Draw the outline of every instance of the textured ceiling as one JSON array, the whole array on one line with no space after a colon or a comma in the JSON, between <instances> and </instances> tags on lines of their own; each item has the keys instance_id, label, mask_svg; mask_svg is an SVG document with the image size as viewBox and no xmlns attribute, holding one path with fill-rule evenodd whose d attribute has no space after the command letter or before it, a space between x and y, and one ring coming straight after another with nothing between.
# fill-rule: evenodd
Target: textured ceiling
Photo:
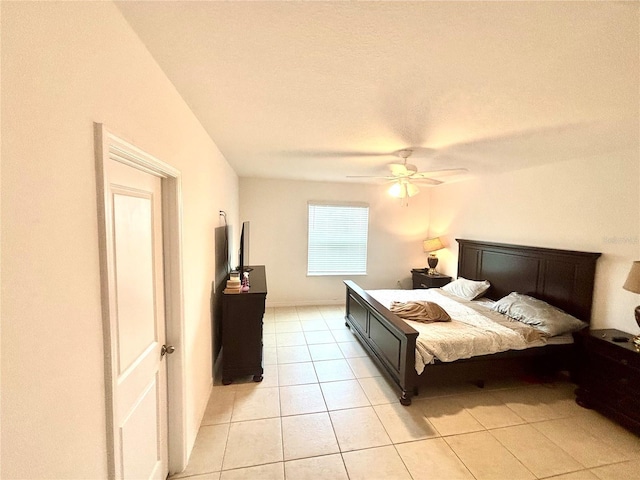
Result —
<instances>
[{"instance_id":1,"label":"textured ceiling","mask_svg":"<svg viewBox=\"0 0 640 480\"><path fill-rule=\"evenodd\" d=\"M399 160L388 153L407 147L420 147L411 160L421 170L464 167L473 175L514 169L594 155L605 156L619 149L638 148L639 90L639 11L637 2L249 2L118 2L120 10L240 176L346 181L346 175L385 175L388 163Z\"/></svg>"}]
</instances>

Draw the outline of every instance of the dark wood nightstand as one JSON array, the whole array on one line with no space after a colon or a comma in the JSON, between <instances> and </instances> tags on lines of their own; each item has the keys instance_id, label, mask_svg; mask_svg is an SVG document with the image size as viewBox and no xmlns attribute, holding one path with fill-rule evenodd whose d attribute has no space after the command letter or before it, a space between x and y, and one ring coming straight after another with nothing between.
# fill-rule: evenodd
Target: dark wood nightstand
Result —
<instances>
[{"instance_id":1,"label":"dark wood nightstand","mask_svg":"<svg viewBox=\"0 0 640 480\"><path fill-rule=\"evenodd\" d=\"M438 288L443 286L449 283L453 279L449 276L440 274L434 275L428 275L426 269L411 269L413 284L413 289L419 289Z\"/></svg>"},{"instance_id":2,"label":"dark wood nightstand","mask_svg":"<svg viewBox=\"0 0 640 480\"><path fill-rule=\"evenodd\" d=\"M633 335L613 329L582 331L574 334L578 351L576 371L576 380L578 385L576 402L583 407L596 409L640 435L640 352L636 351L632 343Z\"/></svg>"}]
</instances>

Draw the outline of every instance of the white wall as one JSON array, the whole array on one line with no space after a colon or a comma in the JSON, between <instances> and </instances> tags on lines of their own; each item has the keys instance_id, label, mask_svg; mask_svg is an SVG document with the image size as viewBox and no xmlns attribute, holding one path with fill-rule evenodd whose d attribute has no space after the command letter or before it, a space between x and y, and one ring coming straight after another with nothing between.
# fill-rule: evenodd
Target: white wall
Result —
<instances>
[{"instance_id":1,"label":"white wall","mask_svg":"<svg viewBox=\"0 0 640 480\"><path fill-rule=\"evenodd\" d=\"M638 150L612 152L606 157L567 161L501 174L477 176L471 180L443 185L429 189L412 199L408 208L401 207L387 196L382 186L240 178L240 219L251 221L251 262L268 266L269 305L284 305L343 302L344 289L341 277L306 277L307 200L365 201L371 204L368 276L352 278L367 288L395 288L398 279L403 279L403 288L410 288L409 269L424 266L425 257L421 250L421 240L429 236L443 235L448 248L439 252L439 270L455 277L457 270L457 237L554 248L599 252L603 254L597 265L592 325L597 328L616 328L633 333L639 332L632 311L640 301L640 297L621 288L633 260L640 259L640 161Z\"/></svg>"},{"instance_id":2,"label":"white wall","mask_svg":"<svg viewBox=\"0 0 640 480\"><path fill-rule=\"evenodd\" d=\"M109 129L183 172L184 266L187 430L190 445L194 441L211 384L210 288L214 273L214 228L219 225L218 210L226 210L231 224L238 220L238 178L112 2L2 2L2 268L2 474L2 478L105 478L107 473L103 353L93 132L93 122L103 122Z\"/></svg>"},{"instance_id":3,"label":"white wall","mask_svg":"<svg viewBox=\"0 0 640 480\"><path fill-rule=\"evenodd\" d=\"M431 233L444 235L448 238L466 238L545 247L598 252L602 253L597 265L592 325L597 328L616 328L633 333L640 332L634 320L633 309L640 301L640 296L621 289L633 260L640 260L640 157L636 151L611 152L606 158L601 157L562 162L498 175L479 177L471 181L441 186L431 192ZM455 275L457 263L457 249L451 249L441 255L443 268L448 274Z\"/></svg>"},{"instance_id":4,"label":"white wall","mask_svg":"<svg viewBox=\"0 0 640 480\"><path fill-rule=\"evenodd\" d=\"M110 2L2 2L2 77L1 92L2 136L2 321L1 461L3 478L105 478L106 470L105 412L93 139L93 121L101 122L126 139L182 171L184 202L184 254L188 436L193 443L211 381L209 297L214 270L213 230L219 223L218 210L226 210L232 226L247 218L252 224L251 261L267 265L270 303L286 304L343 301L344 289L340 278L306 278L306 201L311 200L365 201L371 205L369 276L355 279L366 287L392 287L414 267L425 265L420 241L429 234L446 233L451 248L439 255L446 271L455 273L455 237L462 237L604 252L598 266L594 325L634 330L632 311L639 297L620 289L631 261L639 258L638 155L636 151L605 158L563 163L442 187L418 195L405 209L389 199L381 186L245 179L240 182L228 164L118 11ZM238 191L242 197L239 216Z\"/></svg>"},{"instance_id":5,"label":"white wall","mask_svg":"<svg viewBox=\"0 0 640 480\"><path fill-rule=\"evenodd\" d=\"M400 206L400 202L387 196L386 186L247 178L240 178L240 218L251 222L251 240L250 263L266 265L268 288L267 302L269 306L332 303L344 303L344 290L343 278L351 278L366 288L395 288L398 280L402 280L404 288L410 288L410 269L426 266L426 257L422 250L422 240L426 237L429 224L428 208L429 200L428 188L410 200L408 207ZM367 275L351 277L330 276L326 277L307 277L307 202L313 200L368 203L370 207Z\"/></svg>"}]
</instances>

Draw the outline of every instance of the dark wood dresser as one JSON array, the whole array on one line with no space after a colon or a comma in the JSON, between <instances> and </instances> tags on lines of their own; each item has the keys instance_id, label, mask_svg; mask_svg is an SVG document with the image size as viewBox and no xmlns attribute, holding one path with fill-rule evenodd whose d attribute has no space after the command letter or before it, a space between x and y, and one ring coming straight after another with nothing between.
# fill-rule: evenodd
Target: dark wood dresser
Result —
<instances>
[{"instance_id":1,"label":"dark wood dresser","mask_svg":"<svg viewBox=\"0 0 640 480\"><path fill-rule=\"evenodd\" d=\"M443 286L451 282L452 278L448 276L440 274L434 275L428 275L426 269L414 269L410 271L412 272L413 289L419 289L438 288Z\"/></svg>"},{"instance_id":2,"label":"dark wood dresser","mask_svg":"<svg viewBox=\"0 0 640 480\"><path fill-rule=\"evenodd\" d=\"M237 377L252 375L255 382L262 381L263 370L262 363L262 343L263 321L267 291L265 266L251 266L252 270L249 274L250 291L240 293L222 293L222 320L221 324L222 354L222 383L227 386Z\"/></svg>"},{"instance_id":3,"label":"dark wood dresser","mask_svg":"<svg viewBox=\"0 0 640 480\"><path fill-rule=\"evenodd\" d=\"M640 353L635 350L632 341L633 335L613 329L579 331L575 336L578 353L578 364L576 370L576 380L578 384L576 403L587 408L594 408L640 435Z\"/></svg>"}]
</instances>

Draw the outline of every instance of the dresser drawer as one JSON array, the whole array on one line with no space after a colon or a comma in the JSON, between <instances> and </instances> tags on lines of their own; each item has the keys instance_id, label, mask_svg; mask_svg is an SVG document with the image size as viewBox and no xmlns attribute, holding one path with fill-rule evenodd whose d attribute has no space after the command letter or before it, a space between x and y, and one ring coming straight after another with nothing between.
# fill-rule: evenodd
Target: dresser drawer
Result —
<instances>
[{"instance_id":1,"label":"dresser drawer","mask_svg":"<svg viewBox=\"0 0 640 480\"><path fill-rule=\"evenodd\" d=\"M634 370L640 376L640 354L636 352L620 348L615 344L608 342L591 339L590 340L588 348L591 354L597 355L607 359L612 362L624 368L629 368Z\"/></svg>"},{"instance_id":2,"label":"dresser drawer","mask_svg":"<svg viewBox=\"0 0 640 480\"><path fill-rule=\"evenodd\" d=\"M615 412L616 415L625 417L633 423L640 423L640 409L638 406L640 401L640 397L607 393L603 391L595 390L586 390L589 400L590 406L600 406L608 412Z\"/></svg>"},{"instance_id":3,"label":"dresser drawer","mask_svg":"<svg viewBox=\"0 0 640 480\"><path fill-rule=\"evenodd\" d=\"M585 383L589 384L590 386L608 390L613 390L621 394L628 394L640 396L640 372L634 369L624 365L607 357L590 352L588 356L588 368L585 372Z\"/></svg>"},{"instance_id":4,"label":"dresser drawer","mask_svg":"<svg viewBox=\"0 0 640 480\"><path fill-rule=\"evenodd\" d=\"M640 395L633 396L629 395L626 395L621 397L617 403L617 408L628 416L636 421L640 422Z\"/></svg>"}]
</instances>

